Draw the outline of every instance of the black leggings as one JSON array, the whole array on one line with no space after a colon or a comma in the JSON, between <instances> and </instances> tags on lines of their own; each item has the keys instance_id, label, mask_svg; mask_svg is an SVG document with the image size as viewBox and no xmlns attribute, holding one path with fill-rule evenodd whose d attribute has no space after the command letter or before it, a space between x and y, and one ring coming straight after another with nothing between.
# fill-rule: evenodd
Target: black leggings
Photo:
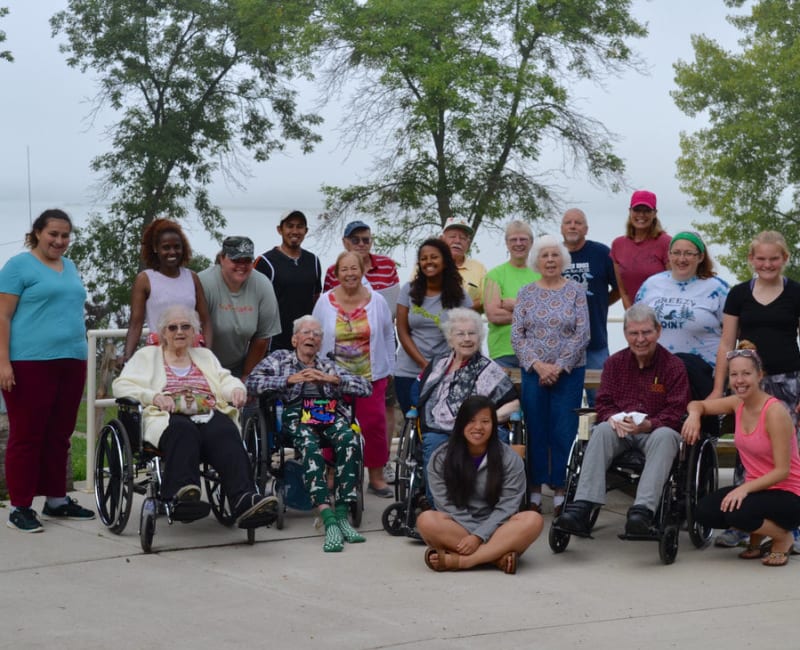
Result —
<instances>
[{"instance_id":1,"label":"black leggings","mask_svg":"<svg viewBox=\"0 0 800 650\"><path fill-rule=\"evenodd\" d=\"M195 423L188 416L171 414L169 424L159 440L159 447L164 454L165 472L161 492L163 498L170 498L184 485L200 485L200 463L207 460L219 474L223 488L231 504L235 504L244 493L256 491L251 476L250 463L237 427L231 419L225 415L215 411L208 423Z\"/></svg>"},{"instance_id":2,"label":"black leggings","mask_svg":"<svg viewBox=\"0 0 800 650\"><path fill-rule=\"evenodd\" d=\"M739 509L729 512L722 512L721 507L722 499L736 486L730 486L719 490L705 497L697 505L696 518L701 524L720 529L734 528L751 533L760 528L765 520L770 520L785 530L792 530L800 526L800 496L784 490L770 489L748 494L744 499Z\"/></svg>"}]
</instances>

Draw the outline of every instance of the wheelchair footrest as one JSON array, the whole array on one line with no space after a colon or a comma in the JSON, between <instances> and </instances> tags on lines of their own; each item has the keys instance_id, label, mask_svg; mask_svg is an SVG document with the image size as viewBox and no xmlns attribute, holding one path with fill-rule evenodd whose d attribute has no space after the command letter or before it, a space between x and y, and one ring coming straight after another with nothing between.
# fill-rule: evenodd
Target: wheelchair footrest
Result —
<instances>
[{"instance_id":1,"label":"wheelchair footrest","mask_svg":"<svg viewBox=\"0 0 800 650\"><path fill-rule=\"evenodd\" d=\"M184 501L178 503L171 507L171 520L187 523L207 517L210 513L211 507L209 503L202 501Z\"/></svg>"},{"instance_id":2,"label":"wheelchair footrest","mask_svg":"<svg viewBox=\"0 0 800 650\"><path fill-rule=\"evenodd\" d=\"M631 534L623 533L618 534L618 538L622 540L635 541L660 541L661 537L660 532L656 529L652 529L649 533L641 535L635 535Z\"/></svg>"},{"instance_id":3,"label":"wheelchair footrest","mask_svg":"<svg viewBox=\"0 0 800 650\"><path fill-rule=\"evenodd\" d=\"M591 539L595 539L590 533L588 534L571 530L568 530L555 525L551 523L552 529L560 533L580 538Z\"/></svg>"},{"instance_id":4,"label":"wheelchair footrest","mask_svg":"<svg viewBox=\"0 0 800 650\"><path fill-rule=\"evenodd\" d=\"M241 529L252 529L269 526L277 520L277 513L268 511L246 518L248 519L238 524L237 527Z\"/></svg>"}]
</instances>

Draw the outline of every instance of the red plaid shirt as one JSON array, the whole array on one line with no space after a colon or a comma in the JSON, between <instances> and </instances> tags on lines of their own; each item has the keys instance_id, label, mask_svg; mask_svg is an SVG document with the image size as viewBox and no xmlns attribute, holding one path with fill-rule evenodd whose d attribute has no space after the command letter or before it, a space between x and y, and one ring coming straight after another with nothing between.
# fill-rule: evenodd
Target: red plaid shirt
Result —
<instances>
[{"instance_id":1,"label":"red plaid shirt","mask_svg":"<svg viewBox=\"0 0 800 650\"><path fill-rule=\"evenodd\" d=\"M609 357L604 364L600 385L596 397L597 422L603 422L616 413L635 411L646 413L654 429L664 426L679 431L687 405L691 398L687 372L682 361L658 344L650 365L640 369L637 360L628 347Z\"/></svg>"}]
</instances>

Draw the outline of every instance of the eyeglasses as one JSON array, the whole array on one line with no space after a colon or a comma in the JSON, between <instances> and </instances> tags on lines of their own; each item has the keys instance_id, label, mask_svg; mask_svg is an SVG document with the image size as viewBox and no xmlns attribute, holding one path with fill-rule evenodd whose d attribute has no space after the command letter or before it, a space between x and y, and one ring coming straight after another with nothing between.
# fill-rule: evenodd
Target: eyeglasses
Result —
<instances>
[{"instance_id":1,"label":"eyeglasses","mask_svg":"<svg viewBox=\"0 0 800 650\"><path fill-rule=\"evenodd\" d=\"M726 352L726 360L730 360L737 357L751 358L755 360L760 363L760 358L756 350L752 349L737 349Z\"/></svg>"},{"instance_id":2,"label":"eyeglasses","mask_svg":"<svg viewBox=\"0 0 800 650\"><path fill-rule=\"evenodd\" d=\"M478 337L478 333L475 331L453 331L453 338L474 338Z\"/></svg>"},{"instance_id":3,"label":"eyeglasses","mask_svg":"<svg viewBox=\"0 0 800 650\"><path fill-rule=\"evenodd\" d=\"M297 333L303 336L309 336L318 338L322 338L323 333L319 330L302 329Z\"/></svg>"},{"instance_id":4,"label":"eyeglasses","mask_svg":"<svg viewBox=\"0 0 800 650\"><path fill-rule=\"evenodd\" d=\"M669 255L673 257L679 258L683 257L684 258L691 258L698 257L700 253L691 251L684 250L682 251L669 251Z\"/></svg>"},{"instance_id":5,"label":"eyeglasses","mask_svg":"<svg viewBox=\"0 0 800 650\"><path fill-rule=\"evenodd\" d=\"M167 325L167 330L171 332L177 332L180 328L180 331L184 332L192 329L192 325L189 323L183 323L179 324L171 324Z\"/></svg>"},{"instance_id":6,"label":"eyeglasses","mask_svg":"<svg viewBox=\"0 0 800 650\"><path fill-rule=\"evenodd\" d=\"M348 238L351 243L358 246L359 243L367 245L371 243L371 236L350 236Z\"/></svg>"}]
</instances>

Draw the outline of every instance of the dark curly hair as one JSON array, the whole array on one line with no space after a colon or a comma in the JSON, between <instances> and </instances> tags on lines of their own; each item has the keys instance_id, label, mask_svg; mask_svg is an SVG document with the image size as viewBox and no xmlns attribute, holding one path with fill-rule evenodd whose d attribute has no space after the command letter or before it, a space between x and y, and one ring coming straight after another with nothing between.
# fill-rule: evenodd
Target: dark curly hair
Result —
<instances>
[{"instance_id":1,"label":"dark curly hair","mask_svg":"<svg viewBox=\"0 0 800 650\"><path fill-rule=\"evenodd\" d=\"M162 218L157 218L149 224L143 232L140 253L140 257L144 266L157 271L159 267L159 260L156 250L162 236L167 233L174 233L178 235L182 243L182 255L179 265L183 266L187 265L191 258L192 251L188 240L179 224L173 221Z\"/></svg>"},{"instance_id":2,"label":"dark curly hair","mask_svg":"<svg viewBox=\"0 0 800 650\"><path fill-rule=\"evenodd\" d=\"M503 454L502 443L498 436L498 423L496 410L492 401L487 396L475 395L465 399L457 413L452 433L449 438L446 451L439 455L437 461L442 464L437 467L443 477L448 497L458 508L465 508L472 496L477 475L477 468L469 450L464 434L465 427L477 413L484 409L490 409L492 420L492 433L489 439L486 454L487 470L487 480L485 497L488 504L494 506L499 500L502 490L504 477Z\"/></svg>"},{"instance_id":3,"label":"dark curly hair","mask_svg":"<svg viewBox=\"0 0 800 650\"><path fill-rule=\"evenodd\" d=\"M71 232L73 228L73 224L67 213L60 209L47 209L38 216L31 226L31 231L25 235L25 243L27 247L33 249L37 247L39 239L37 233L42 231L48 225L51 220L61 220L67 222Z\"/></svg>"},{"instance_id":4,"label":"dark curly hair","mask_svg":"<svg viewBox=\"0 0 800 650\"><path fill-rule=\"evenodd\" d=\"M465 294L463 287L463 281L447 244L440 239L431 238L426 240L419 246L417 254L417 272L410 284L409 295L413 304L421 306L425 297L427 285L427 279L423 272L419 262L421 252L424 247L434 247L441 253L444 264L442 275L442 283L441 300L443 309L449 309L463 305Z\"/></svg>"}]
</instances>

